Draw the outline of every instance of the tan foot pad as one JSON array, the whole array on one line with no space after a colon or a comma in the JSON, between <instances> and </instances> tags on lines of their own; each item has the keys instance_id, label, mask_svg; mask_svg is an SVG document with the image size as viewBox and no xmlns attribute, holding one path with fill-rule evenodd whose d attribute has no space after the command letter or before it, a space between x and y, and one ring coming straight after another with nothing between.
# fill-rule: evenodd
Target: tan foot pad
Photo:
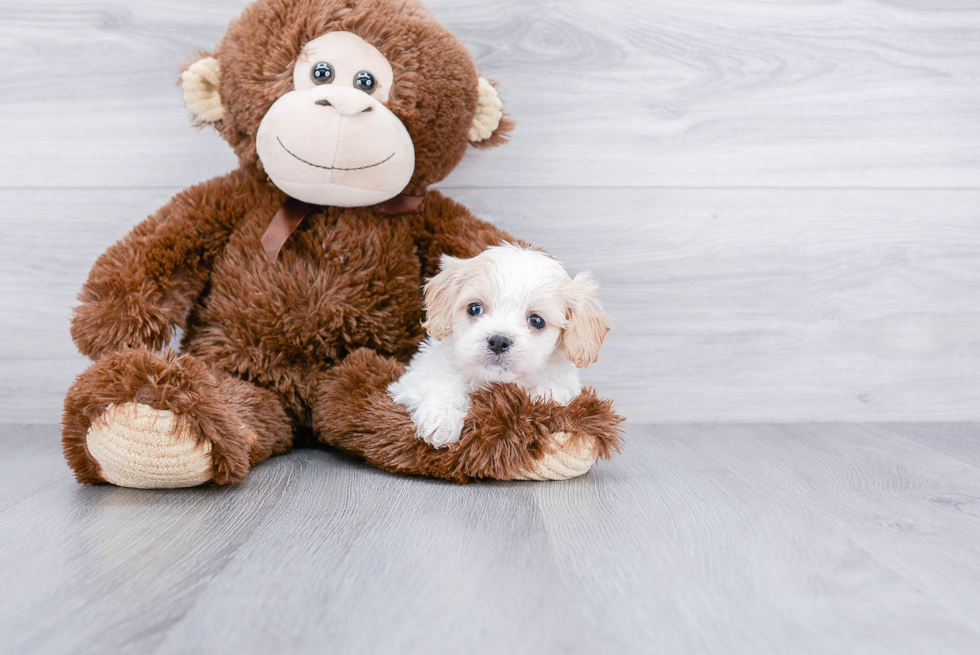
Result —
<instances>
[{"instance_id":1,"label":"tan foot pad","mask_svg":"<svg viewBox=\"0 0 980 655\"><path fill-rule=\"evenodd\" d=\"M118 405L110 405L99 419L92 424L86 436L88 451L99 465L103 479L118 486L147 489L198 486L212 478L211 444L206 442L198 443L196 436L189 430L180 428L174 414L167 410L158 410L142 404L130 402Z\"/></svg>"},{"instance_id":2,"label":"tan foot pad","mask_svg":"<svg viewBox=\"0 0 980 655\"><path fill-rule=\"evenodd\" d=\"M566 445L570 437L568 433L563 432L553 435L559 446L554 452L538 460L537 465L534 469L526 471L514 479L521 480L548 481L566 480L580 476L588 472L597 459L597 452L594 446L589 444L579 448L573 448Z\"/></svg>"}]
</instances>

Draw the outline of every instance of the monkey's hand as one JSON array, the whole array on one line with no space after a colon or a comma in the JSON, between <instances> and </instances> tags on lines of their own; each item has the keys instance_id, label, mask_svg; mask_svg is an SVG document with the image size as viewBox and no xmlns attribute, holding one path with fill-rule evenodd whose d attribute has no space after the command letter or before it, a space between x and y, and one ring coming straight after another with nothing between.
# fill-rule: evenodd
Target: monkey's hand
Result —
<instances>
[{"instance_id":1,"label":"monkey's hand","mask_svg":"<svg viewBox=\"0 0 980 655\"><path fill-rule=\"evenodd\" d=\"M128 347L144 345L152 350L159 350L171 340L172 326L184 320L178 308L164 306L163 298L149 290L147 285L127 293L99 293L88 284L80 297L84 303L75 309L71 327L72 336L81 353L95 360L105 353Z\"/></svg>"},{"instance_id":2,"label":"monkey's hand","mask_svg":"<svg viewBox=\"0 0 980 655\"><path fill-rule=\"evenodd\" d=\"M184 327L192 307L209 282L214 255L221 251L246 214L245 207L258 202L274 203L272 198L257 199L260 194L270 195L266 185L257 185L248 172L239 170L183 190L98 258L79 296L82 304L75 311L72 323L72 336L80 351L94 360L109 351L142 346L157 350L168 343L175 327Z\"/></svg>"}]
</instances>

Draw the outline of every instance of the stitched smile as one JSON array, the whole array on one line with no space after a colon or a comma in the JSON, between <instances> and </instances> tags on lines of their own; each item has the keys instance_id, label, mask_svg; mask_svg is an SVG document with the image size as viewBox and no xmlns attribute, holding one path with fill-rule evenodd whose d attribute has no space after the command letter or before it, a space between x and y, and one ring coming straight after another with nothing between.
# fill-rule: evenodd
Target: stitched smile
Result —
<instances>
[{"instance_id":1,"label":"stitched smile","mask_svg":"<svg viewBox=\"0 0 980 655\"><path fill-rule=\"evenodd\" d=\"M395 153L393 153L383 160L374 164L363 166L350 168L338 167L333 167L318 165L305 160L301 158L292 152L283 144L281 140L277 137L279 144L286 152L299 161L310 166L327 170L333 170L350 171L367 169L381 165L394 157Z\"/></svg>"}]
</instances>

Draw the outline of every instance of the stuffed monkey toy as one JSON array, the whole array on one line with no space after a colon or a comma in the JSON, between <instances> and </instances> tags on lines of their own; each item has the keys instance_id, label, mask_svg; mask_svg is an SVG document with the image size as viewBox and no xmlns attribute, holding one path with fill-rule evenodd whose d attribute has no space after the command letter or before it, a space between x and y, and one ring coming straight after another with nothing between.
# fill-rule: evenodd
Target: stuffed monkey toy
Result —
<instances>
[{"instance_id":1,"label":"stuffed monkey toy","mask_svg":"<svg viewBox=\"0 0 980 655\"><path fill-rule=\"evenodd\" d=\"M459 482L475 479L562 479L579 475L618 448L620 417L589 388L567 405L535 400L512 384L477 391L460 442L439 450L418 439L407 411L390 400L386 386L399 377L423 336L422 283L437 272L441 254L467 258L513 237L476 218L463 206L428 188L451 173L470 144L483 149L504 143L511 127L493 85L480 77L466 48L416 0L257 0L233 22L215 51L189 66L181 76L186 101L200 124L215 127L240 158L238 170L182 191L98 258L81 292L70 330L78 349L95 362L76 379L66 396L62 432L65 455L79 482L150 488L238 483L257 463L301 444L326 444L392 472L438 477ZM179 353L168 348L178 328L183 333Z\"/></svg>"}]
</instances>

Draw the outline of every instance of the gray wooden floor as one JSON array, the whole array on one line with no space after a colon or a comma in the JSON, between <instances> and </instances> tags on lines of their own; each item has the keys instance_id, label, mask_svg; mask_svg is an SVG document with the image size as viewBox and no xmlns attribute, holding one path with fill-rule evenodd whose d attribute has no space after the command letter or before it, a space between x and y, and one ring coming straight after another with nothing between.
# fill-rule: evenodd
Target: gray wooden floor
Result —
<instances>
[{"instance_id":1,"label":"gray wooden floor","mask_svg":"<svg viewBox=\"0 0 980 655\"><path fill-rule=\"evenodd\" d=\"M52 425L2 425L0 437L7 450L0 466L0 651L12 653L280 653L291 652L682 653L977 653L980 639L980 424L736 426L704 425L664 427L629 426L625 453L568 483L494 483L463 486L391 476L330 452L305 449L261 464L240 487L153 492L77 485L70 478Z\"/></svg>"}]
</instances>

